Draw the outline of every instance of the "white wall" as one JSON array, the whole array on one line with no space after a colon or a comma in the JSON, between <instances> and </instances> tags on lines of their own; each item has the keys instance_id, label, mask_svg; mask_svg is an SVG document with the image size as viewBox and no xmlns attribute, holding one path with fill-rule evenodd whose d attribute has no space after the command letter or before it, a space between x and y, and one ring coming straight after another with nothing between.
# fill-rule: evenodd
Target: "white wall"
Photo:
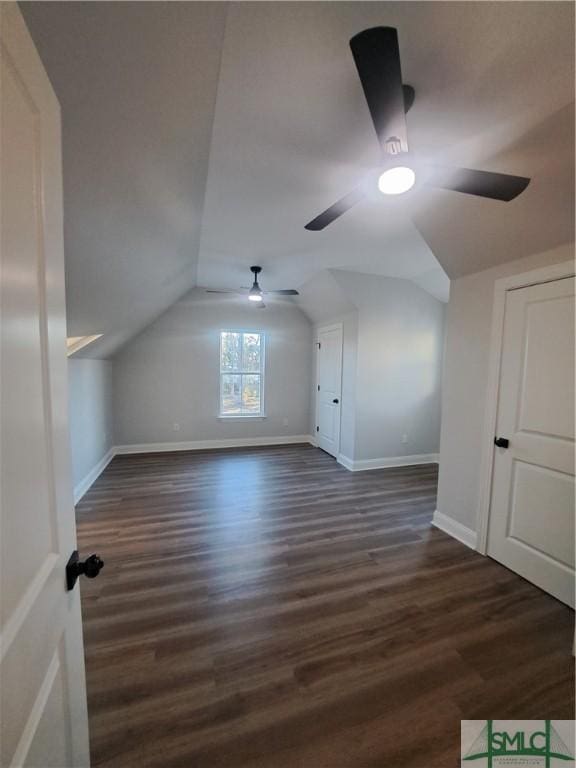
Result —
<instances>
[{"instance_id":1,"label":"white wall","mask_svg":"<svg viewBox=\"0 0 576 768\"><path fill-rule=\"evenodd\" d=\"M411 281L331 269L320 285L320 278L310 281L302 292L305 311L314 317L316 329L332 322L342 322L344 334L340 453L350 462L374 462L406 456L437 454L439 448L441 398L441 377L444 342L444 319L445 305ZM312 389L312 418L317 393Z\"/></svg>"},{"instance_id":2,"label":"white wall","mask_svg":"<svg viewBox=\"0 0 576 768\"><path fill-rule=\"evenodd\" d=\"M69 418L74 488L76 497L84 481L88 482L91 475L114 445L112 383L112 362L104 360L80 359L68 358L69 395Z\"/></svg>"},{"instance_id":3,"label":"white wall","mask_svg":"<svg viewBox=\"0 0 576 768\"><path fill-rule=\"evenodd\" d=\"M349 299L358 307L358 340L355 389L356 415L353 460L358 461L437 453L439 449L441 375L444 329L444 304L410 281L339 271L334 273Z\"/></svg>"},{"instance_id":4,"label":"white wall","mask_svg":"<svg viewBox=\"0 0 576 768\"><path fill-rule=\"evenodd\" d=\"M496 279L574 258L574 245L566 245L547 252L515 261L452 281L446 321L446 347L443 378L440 468L437 508L439 512L475 531L479 500L481 454L488 379L488 366L494 287Z\"/></svg>"},{"instance_id":5,"label":"white wall","mask_svg":"<svg viewBox=\"0 0 576 768\"><path fill-rule=\"evenodd\" d=\"M313 348L311 324L299 308L287 302L268 302L266 310L260 310L239 297L221 298L195 289L178 302L141 334L120 350L114 358L114 413L117 445L122 445L308 435L310 422L309 412ZM219 332L226 329L257 330L266 332L265 419L219 419Z\"/></svg>"},{"instance_id":6,"label":"white wall","mask_svg":"<svg viewBox=\"0 0 576 768\"><path fill-rule=\"evenodd\" d=\"M340 317L343 327L342 387L341 396L341 420L340 453L347 457L354 458L356 454L357 390L358 359L359 313L356 311Z\"/></svg>"},{"instance_id":7,"label":"white wall","mask_svg":"<svg viewBox=\"0 0 576 768\"><path fill-rule=\"evenodd\" d=\"M342 272L337 278L345 280L348 294L359 308L358 357L357 361L355 461L383 458L439 453L442 360L444 341L444 304L410 281Z\"/></svg>"}]
</instances>

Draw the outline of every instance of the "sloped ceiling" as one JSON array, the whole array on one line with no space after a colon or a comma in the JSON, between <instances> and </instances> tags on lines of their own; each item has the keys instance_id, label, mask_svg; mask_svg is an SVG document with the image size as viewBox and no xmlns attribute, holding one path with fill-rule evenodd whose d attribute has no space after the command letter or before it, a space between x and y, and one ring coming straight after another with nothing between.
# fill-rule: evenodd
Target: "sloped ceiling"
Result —
<instances>
[{"instance_id":1,"label":"sloped ceiling","mask_svg":"<svg viewBox=\"0 0 576 768\"><path fill-rule=\"evenodd\" d=\"M450 2L264 3L232 3L229 13L220 76L198 266L198 284L222 286L242 282L247 264L263 265L263 284L273 287L297 287L322 268L337 268L412 279L429 288L442 282L438 261L451 278L551 247L573 237L574 95L573 44L573 6L563 3ZM429 188L397 199L379 197L358 205L321 233L304 231L304 224L351 189L379 162L379 148L347 41L354 33L376 24L398 27L404 80L416 88L416 101L407 118L411 147L420 160L532 176L528 190L514 202L502 203Z\"/></svg>"},{"instance_id":2,"label":"sloped ceiling","mask_svg":"<svg viewBox=\"0 0 576 768\"><path fill-rule=\"evenodd\" d=\"M370 305L374 306L374 296L386 295L386 287L393 285L400 285L402 279L349 270L327 269L320 272L301 286L300 294L294 301L311 322L316 325L323 323L340 320L347 315ZM407 280L411 286L413 295L418 295L419 290L429 294L433 293L422 286L414 286L414 280Z\"/></svg>"},{"instance_id":3,"label":"sloped ceiling","mask_svg":"<svg viewBox=\"0 0 576 768\"><path fill-rule=\"evenodd\" d=\"M447 280L573 240L574 199L574 5L562 2L305 2L172 3L71 3L23 3L23 10L63 106L65 197L69 330L72 336L104 331L103 355L152 319L192 285L233 288L246 283L250 264L262 264L264 288L300 287L322 270L335 268L411 279L436 296L446 294ZM397 200L374 199L360 205L322 232L306 232L303 224L353 187L378 161L378 146L347 42L360 29L379 24L398 26L404 79L416 88L416 101L407 118L411 148L424 160L531 176L533 181L523 195L507 204L436 190L421 190Z\"/></svg>"},{"instance_id":4,"label":"sloped ceiling","mask_svg":"<svg viewBox=\"0 0 576 768\"><path fill-rule=\"evenodd\" d=\"M226 12L225 3L180 2L36 2L19 4L62 106L64 194L68 336L102 333L102 338L78 355L105 357L144 327L194 285L213 116Z\"/></svg>"},{"instance_id":5,"label":"sloped ceiling","mask_svg":"<svg viewBox=\"0 0 576 768\"><path fill-rule=\"evenodd\" d=\"M322 270L300 287L300 295L296 298L296 303L312 323L316 324L340 318L356 310L357 306L349 299L340 284L335 277L332 270Z\"/></svg>"}]
</instances>

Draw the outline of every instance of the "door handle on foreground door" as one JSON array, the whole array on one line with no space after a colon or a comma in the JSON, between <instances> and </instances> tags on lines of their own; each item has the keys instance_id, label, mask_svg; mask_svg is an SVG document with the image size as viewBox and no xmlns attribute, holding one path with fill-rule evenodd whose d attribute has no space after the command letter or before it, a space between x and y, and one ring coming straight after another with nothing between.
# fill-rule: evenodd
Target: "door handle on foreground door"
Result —
<instances>
[{"instance_id":1,"label":"door handle on foreground door","mask_svg":"<svg viewBox=\"0 0 576 768\"><path fill-rule=\"evenodd\" d=\"M84 575L89 578L96 578L104 565L104 563L98 555L94 554L90 555L84 562L80 561L78 551L74 551L70 557L66 567L66 575L67 591L72 590L79 576Z\"/></svg>"},{"instance_id":2,"label":"door handle on foreground door","mask_svg":"<svg viewBox=\"0 0 576 768\"><path fill-rule=\"evenodd\" d=\"M335 404L338 404L339 403L339 399L335 398L332 402Z\"/></svg>"},{"instance_id":3,"label":"door handle on foreground door","mask_svg":"<svg viewBox=\"0 0 576 768\"><path fill-rule=\"evenodd\" d=\"M509 447L509 440L505 438L500 437L496 437L494 440L494 444L498 447L502 448L506 448L505 449Z\"/></svg>"}]
</instances>

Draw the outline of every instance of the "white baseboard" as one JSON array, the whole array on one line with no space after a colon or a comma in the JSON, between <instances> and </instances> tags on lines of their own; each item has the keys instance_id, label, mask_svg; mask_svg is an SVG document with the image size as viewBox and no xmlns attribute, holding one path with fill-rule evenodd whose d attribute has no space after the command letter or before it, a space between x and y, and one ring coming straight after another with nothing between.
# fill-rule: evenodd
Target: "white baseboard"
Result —
<instances>
[{"instance_id":1,"label":"white baseboard","mask_svg":"<svg viewBox=\"0 0 576 768\"><path fill-rule=\"evenodd\" d=\"M433 516L432 524L439 529L472 549L476 550L477 540L477 533L468 527L436 510Z\"/></svg>"},{"instance_id":2,"label":"white baseboard","mask_svg":"<svg viewBox=\"0 0 576 768\"><path fill-rule=\"evenodd\" d=\"M342 454L337 455L337 462L343 466L350 471L354 471L354 464L353 460Z\"/></svg>"},{"instance_id":3,"label":"white baseboard","mask_svg":"<svg viewBox=\"0 0 576 768\"><path fill-rule=\"evenodd\" d=\"M117 453L115 447L111 447L105 455L92 469L74 488L73 492L74 500L74 504L77 504L104 470Z\"/></svg>"},{"instance_id":4,"label":"white baseboard","mask_svg":"<svg viewBox=\"0 0 576 768\"><path fill-rule=\"evenodd\" d=\"M313 443L313 438L309 435L291 435L288 436L244 438L216 439L200 441L188 441L123 445L115 447L115 454L130 454L201 450L225 448L283 445Z\"/></svg>"},{"instance_id":5,"label":"white baseboard","mask_svg":"<svg viewBox=\"0 0 576 768\"><path fill-rule=\"evenodd\" d=\"M315 441L311 435L296 435L290 436L226 439L199 441L185 441L169 443L155 443L113 446L91 471L75 486L73 492L74 504L77 504L116 455L181 451L201 450L223 448L282 445L309 443L315 446Z\"/></svg>"},{"instance_id":6,"label":"white baseboard","mask_svg":"<svg viewBox=\"0 0 576 768\"><path fill-rule=\"evenodd\" d=\"M293 435L289 436L219 439L199 441L188 441L123 445L112 447L101 460L74 488L74 503L77 504L110 462L117 455L203 450L223 448L286 445L308 443L317 447L317 442L313 435ZM438 463L439 458L438 454L424 454L355 461L339 453L336 461L350 471L359 471L431 463ZM436 511L433 523L454 537L475 548L476 533ZM475 537L473 544L445 527L450 524L459 528ZM450 521L446 524L442 524L442 520ZM435 522L438 515L441 522Z\"/></svg>"},{"instance_id":7,"label":"white baseboard","mask_svg":"<svg viewBox=\"0 0 576 768\"><path fill-rule=\"evenodd\" d=\"M351 471L361 471L386 468L404 466L433 463L438 463L439 459L439 454L423 454L360 460L353 460L339 453L338 462Z\"/></svg>"}]
</instances>

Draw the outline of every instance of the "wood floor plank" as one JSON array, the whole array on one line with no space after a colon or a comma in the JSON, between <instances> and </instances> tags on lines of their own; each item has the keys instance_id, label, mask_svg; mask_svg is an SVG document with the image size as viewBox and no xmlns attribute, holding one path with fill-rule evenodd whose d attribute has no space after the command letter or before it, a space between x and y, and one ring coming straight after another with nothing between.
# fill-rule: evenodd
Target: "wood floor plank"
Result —
<instances>
[{"instance_id":1,"label":"wood floor plank","mask_svg":"<svg viewBox=\"0 0 576 768\"><path fill-rule=\"evenodd\" d=\"M350 473L317 448L296 446L117 456L77 506L79 544L83 554L96 550L107 564L98 579L81 583L93 765L114 768L216 768L364 768L389 765L399 768L431 768L458 765L460 718L574 717L573 659L570 654L574 612L502 566L474 552L430 526L436 498L437 466L427 465Z\"/></svg>"}]
</instances>

